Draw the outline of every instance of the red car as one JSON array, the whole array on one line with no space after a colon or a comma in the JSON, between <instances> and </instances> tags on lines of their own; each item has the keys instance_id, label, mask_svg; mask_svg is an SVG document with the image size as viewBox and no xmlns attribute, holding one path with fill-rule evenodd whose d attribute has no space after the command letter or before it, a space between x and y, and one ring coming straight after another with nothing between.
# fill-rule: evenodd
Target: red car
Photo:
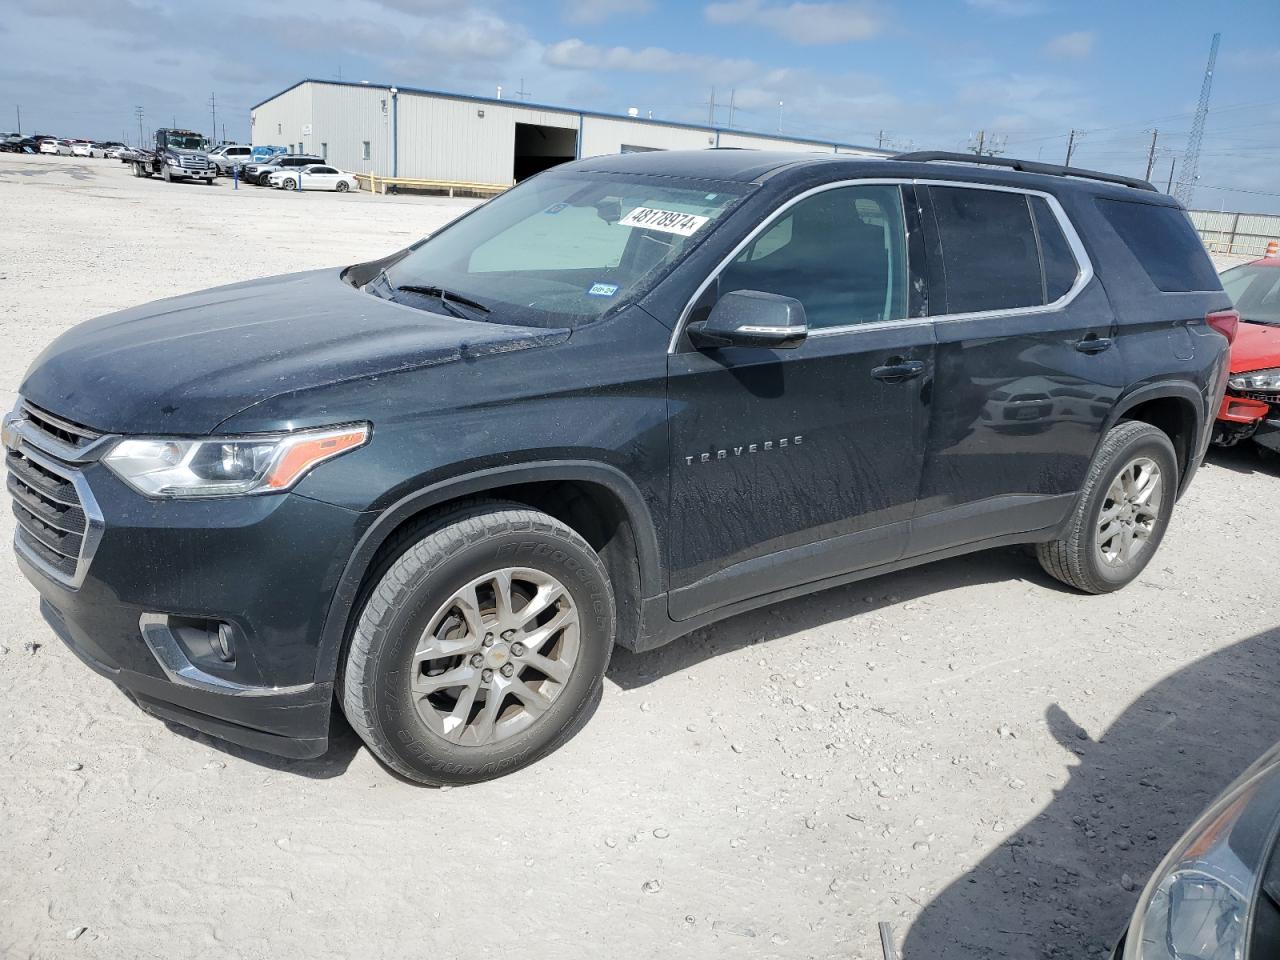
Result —
<instances>
[{"instance_id":1,"label":"red car","mask_svg":"<svg viewBox=\"0 0 1280 960\"><path fill-rule=\"evenodd\" d=\"M1221 276L1224 287L1233 300L1241 321L1231 350L1228 386L1217 417L1214 442L1222 446L1231 446L1250 438L1271 452L1280 453L1280 257L1268 257L1226 270Z\"/></svg>"}]
</instances>

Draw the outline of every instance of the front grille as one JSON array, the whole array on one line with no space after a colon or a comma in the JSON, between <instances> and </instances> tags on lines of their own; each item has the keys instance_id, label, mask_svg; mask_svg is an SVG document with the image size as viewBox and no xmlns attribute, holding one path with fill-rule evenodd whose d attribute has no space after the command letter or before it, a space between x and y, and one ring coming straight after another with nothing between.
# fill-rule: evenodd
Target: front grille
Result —
<instances>
[{"instance_id":1,"label":"front grille","mask_svg":"<svg viewBox=\"0 0 1280 960\"><path fill-rule=\"evenodd\" d=\"M184 156L179 158L179 163L182 168L196 170L206 170L210 168L210 163L208 159L204 157L196 157Z\"/></svg>"},{"instance_id":2,"label":"front grille","mask_svg":"<svg viewBox=\"0 0 1280 960\"><path fill-rule=\"evenodd\" d=\"M29 402L23 401L20 407L20 412L38 431L76 449L80 449L101 438L102 433L81 425L55 416Z\"/></svg>"},{"instance_id":3,"label":"front grille","mask_svg":"<svg viewBox=\"0 0 1280 960\"><path fill-rule=\"evenodd\" d=\"M69 581L76 576L89 527L84 507L74 482L75 468L52 459L34 454L23 448L6 452L6 463L9 473L6 485L12 499L12 511L18 524L16 535L18 542Z\"/></svg>"},{"instance_id":4,"label":"front grille","mask_svg":"<svg viewBox=\"0 0 1280 960\"><path fill-rule=\"evenodd\" d=\"M1280 395L1275 392L1265 392L1247 391L1240 394L1244 398L1262 402L1275 406L1280 406Z\"/></svg>"}]
</instances>

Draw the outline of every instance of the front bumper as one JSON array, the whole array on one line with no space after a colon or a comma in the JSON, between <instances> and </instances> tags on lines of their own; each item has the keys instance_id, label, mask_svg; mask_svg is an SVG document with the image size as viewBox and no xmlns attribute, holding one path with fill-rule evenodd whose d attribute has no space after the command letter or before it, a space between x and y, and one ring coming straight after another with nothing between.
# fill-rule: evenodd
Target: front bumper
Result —
<instances>
[{"instance_id":1,"label":"front bumper","mask_svg":"<svg viewBox=\"0 0 1280 960\"><path fill-rule=\"evenodd\" d=\"M319 756L326 749L333 677L317 675L319 645L328 608L341 572L365 523L362 514L291 493L204 500L147 500L127 486L99 461L65 463L91 495L98 525L74 576L49 568L16 531L15 546L19 567L41 594L41 612L57 635L94 670L112 680L145 709L158 716L249 747L291 757ZM234 642L234 658L226 663L190 624L225 624ZM35 453L16 439L19 449Z\"/></svg>"},{"instance_id":2,"label":"front bumper","mask_svg":"<svg viewBox=\"0 0 1280 960\"><path fill-rule=\"evenodd\" d=\"M1265 448L1276 453L1280 454L1280 417L1274 417L1260 422L1253 436L1254 441Z\"/></svg>"}]
</instances>

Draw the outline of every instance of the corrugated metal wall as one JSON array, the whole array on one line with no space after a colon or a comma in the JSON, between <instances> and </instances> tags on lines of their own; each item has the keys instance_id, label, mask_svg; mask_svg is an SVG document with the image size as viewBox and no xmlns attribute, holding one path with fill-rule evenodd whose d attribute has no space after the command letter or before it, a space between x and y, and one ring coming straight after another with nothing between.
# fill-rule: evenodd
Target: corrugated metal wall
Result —
<instances>
[{"instance_id":1,"label":"corrugated metal wall","mask_svg":"<svg viewBox=\"0 0 1280 960\"><path fill-rule=\"evenodd\" d=\"M1192 221L1209 251L1213 253L1234 254L1248 256L1261 256L1265 254L1268 242L1280 240L1280 216L1214 211L1189 211Z\"/></svg>"},{"instance_id":2,"label":"corrugated metal wall","mask_svg":"<svg viewBox=\"0 0 1280 960\"><path fill-rule=\"evenodd\" d=\"M628 149L703 149L716 146L859 154L857 147L833 146L749 133L579 113L575 111L400 90L394 102L388 87L306 81L257 107L251 114L254 145L279 144L325 156L330 164L351 172L419 179L502 185L513 183L517 122L580 132L580 157L617 154ZM397 159L392 158L392 114L396 116Z\"/></svg>"},{"instance_id":3,"label":"corrugated metal wall","mask_svg":"<svg viewBox=\"0 0 1280 960\"><path fill-rule=\"evenodd\" d=\"M715 144L715 134L705 130L651 122L584 116L581 155L585 157L619 154L626 147L672 150L685 149L704 149Z\"/></svg>"},{"instance_id":4,"label":"corrugated metal wall","mask_svg":"<svg viewBox=\"0 0 1280 960\"><path fill-rule=\"evenodd\" d=\"M251 136L253 146L264 145L290 146L291 150L296 152L298 143L306 143L304 128L312 122L314 84L301 84L283 93L279 96L251 111Z\"/></svg>"}]
</instances>

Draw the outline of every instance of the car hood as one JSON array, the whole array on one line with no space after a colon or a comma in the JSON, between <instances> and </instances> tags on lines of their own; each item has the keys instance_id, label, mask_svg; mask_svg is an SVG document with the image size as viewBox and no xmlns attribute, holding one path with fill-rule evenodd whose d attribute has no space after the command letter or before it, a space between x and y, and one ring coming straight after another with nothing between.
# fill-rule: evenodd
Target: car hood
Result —
<instances>
[{"instance_id":1,"label":"car hood","mask_svg":"<svg viewBox=\"0 0 1280 960\"><path fill-rule=\"evenodd\" d=\"M343 281L339 270L329 269L256 280L167 299L89 320L60 335L34 361L19 390L25 399L61 417L108 433L197 435L212 432L222 421L270 397L342 382L562 342L570 332L455 319L367 295Z\"/></svg>"},{"instance_id":2,"label":"car hood","mask_svg":"<svg viewBox=\"0 0 1280 960\"><path fill-rule=\"evenodd\" d=\"M1280 327L1252 322L1241 322L1231 349L1230 360L1230 373L1235 374L1280 366Z\"/></svg>"}]
</instances>

